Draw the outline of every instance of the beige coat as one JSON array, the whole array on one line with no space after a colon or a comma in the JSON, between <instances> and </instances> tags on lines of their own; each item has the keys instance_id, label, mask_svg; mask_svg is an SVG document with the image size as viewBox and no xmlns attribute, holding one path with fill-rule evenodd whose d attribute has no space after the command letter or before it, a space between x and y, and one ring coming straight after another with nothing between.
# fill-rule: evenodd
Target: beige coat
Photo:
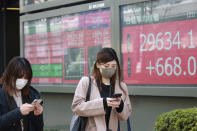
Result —
<instances>
[{"instance_id":1,"label":"beige coat","mask_svg":"<svg viewBox=\"0 0 197 131\"><path fill-rule=\"evenodd\" d=\"M72 111L76 114L80 116L84 116L88 117L88 121L86 127L86 131L106 131L105 117L105 113L103 103L103 98L101 98L100 93L95 80L92 76L91 78L92 78L91 92L90 97L90 101L86 102L85 103L87 89L88 89L89 82L89 78L87 77L82 77L76 89L72 105ZM122 93L122 99L124 102L124 107L122 112L120 113L116 112L116 108L112 108L109 124L109 128L113 131L117 131L118 125L118 119L121 120L127 120L130 115L131 111L131 106L129 97L123 93L119 86L118 82L117 80L115 87L115 93ZM121 85L127 92L128 94L127 86L122 81Z\"/></svg>"}]
</instances>

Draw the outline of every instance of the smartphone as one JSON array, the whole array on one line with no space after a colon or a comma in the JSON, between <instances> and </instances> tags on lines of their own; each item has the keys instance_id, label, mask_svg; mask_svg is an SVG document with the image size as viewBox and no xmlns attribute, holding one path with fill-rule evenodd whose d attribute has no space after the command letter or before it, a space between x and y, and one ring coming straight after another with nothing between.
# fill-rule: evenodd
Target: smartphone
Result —
<instances>
[{"instance_id":1,"label":"smartphone","mask_svg":"<svg viewBox=\"0 0 197 131\"><path fill-rule=\"evenodd\" d=\"M31 103L32 105L41 104L43 103L43 100L41 99L33 99L35 100Z\"/></svg>"},{"instance_id":2,"label":"smartphone","mask_svg":"<svg viewBox=\"0 0 197 131\"><path fill-rule=\"evenodd\" d=\"M115 93L117 94L113 94L112 97L113 98L117 98L122 96L122 93Z\"/></svg>"}]
</instances>

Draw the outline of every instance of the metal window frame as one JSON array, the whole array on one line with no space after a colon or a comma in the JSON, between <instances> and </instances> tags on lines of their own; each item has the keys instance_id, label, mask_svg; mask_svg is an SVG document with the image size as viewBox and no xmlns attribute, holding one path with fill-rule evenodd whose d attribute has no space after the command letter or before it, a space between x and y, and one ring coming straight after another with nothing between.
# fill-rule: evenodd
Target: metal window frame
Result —
<instances>
[{"instance_id":1,"label":"metal window frame","mask_svg":"<svg viewBox=\"0 0 197 131\"><path fill-rule=\"evenodd\" d=\"M24 0L20 0L20 13L24 13L38 10L42 9L46 9L47 8L60 6L64 5L73 4L80 2L84 2L88 0L73 0L75 1L71 0L58 0L48 1L41 3L36 4L24 5Z\"/></svg>"},{"instance_id":2,"label":"metal window frame","mask_svg":"<svg viewBox=\"0 0 197 131\"><path fill-rule=\"evenodd\" d=\"M167 84L136 84L129 84L131 85L127 85L129 94L132 95L151 96L163 96L182 97L197 97L197 85L192 84L188 85L176 84L177 85ZM120 6L135 4L143 2L152 1L150 0L117 0L115 3L115 13L117 17L115 18L117 22L115 23L116 27L115 26L116 37L117 35L116 40L119 41L119 55L121 55L121 49L120 51L121 45L121 36L120 17Z\"/></svg>"},{"instance_id":3,"label":"metal window frame","mask_svg":"<svg viewBox=\"0 0 197 131\"><path fill-rule=\"evenodd\" d=\"M105 0L107 1L102 1L90 3L88 4L80 5L58 9L53 10L49 11L45 11L40 13L31 14L27 14L20 17L20 51L21 56L24 56L23 35L23 22L28 21L44 18L59 16L74 13L89 11L88 7L90 4L94 4L105 3L105 7L103 8L110 8L111 18L111 40L112 46L117 52L118 57L120 58L121 56L121 41L120 14L120 6L139 3L142 2L151 1L149 0ZM178 85L162 84L164 85L160 84L155 85L151 84L145 84L141 85L137 84L139 85L128 85L128 87L129 95L133 95L152 96L163 96L184 97L197 97L196 90L197 92L197 85L184 85L176 84ZM41 92L48 92L67 93L74 93L77 84L73 84L47 85L48 84L44 85L36 86ZM50 6L44 7L46 6L38 8L41 9L49 7ZM91 10L95 10L97 9L93 9Z\"/></svg>"}]
</instances>

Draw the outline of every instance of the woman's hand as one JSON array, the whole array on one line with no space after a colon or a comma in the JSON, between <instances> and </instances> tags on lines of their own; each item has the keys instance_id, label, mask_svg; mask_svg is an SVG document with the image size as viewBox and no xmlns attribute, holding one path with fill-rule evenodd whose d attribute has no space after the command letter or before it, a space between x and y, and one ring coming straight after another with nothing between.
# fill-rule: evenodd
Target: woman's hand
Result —
<instances>
[{"instance_id":1,"label":"woman's hand","mask_svg":"<svg viewBox=\"0 0 197 131\"><path fill-rule=\"evenodd\" d=\"M107 98L107 105L113 107L118 108L121 102L121 98L120 97L118 98Z\"/></svg>"},{"instance_id":2,"label":"woman's hand","mask_svg":"<svg viewBox=\"0 0 197 131\"><path fill-rule=\"evenodd\" d=\"M20 106L20 110L22 115L27 115L32 111L33 111L35 107L33 105L26 103Z\"/></svg>"},{"instance_id":3,"label":"woman's hand","mask_svg":"<svg viewBox=\"0 0 197 131\"><path fill-rule=\"evenodd\" d=\"M38 115L42 114L43 110L43 107L39 104L35 104L34 107L35 105L34 114L34 115L38 116Z\"/></svg>"}]
</instances>

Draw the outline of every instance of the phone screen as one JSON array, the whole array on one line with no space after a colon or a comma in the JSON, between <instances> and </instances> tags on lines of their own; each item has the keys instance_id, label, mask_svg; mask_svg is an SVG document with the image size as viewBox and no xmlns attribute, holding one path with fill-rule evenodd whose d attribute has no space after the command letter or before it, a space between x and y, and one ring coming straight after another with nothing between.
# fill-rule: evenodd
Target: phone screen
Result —
<instances>
[{"instance_id":1,"label":"phone screen","mask_svg":"<svg viewBox=\"0 0 197 131\"><path fill-rule=\"evenodd\" d=\"M122 96L122 93L116 93L118 94L113 94L112 96L113 98L117 98Z\"/></svg>"},{"instance_id":2,"label":"phone screen","mask_svg":"<svg viewBox=\"0 0 197 131\"><path fill-rule=\"evenodd\" d=\"M33 105L38 104L42 104L43 100L42 102L42 99L34 99L34 101L32 103Z\"/></svg>"}]
</instances>

